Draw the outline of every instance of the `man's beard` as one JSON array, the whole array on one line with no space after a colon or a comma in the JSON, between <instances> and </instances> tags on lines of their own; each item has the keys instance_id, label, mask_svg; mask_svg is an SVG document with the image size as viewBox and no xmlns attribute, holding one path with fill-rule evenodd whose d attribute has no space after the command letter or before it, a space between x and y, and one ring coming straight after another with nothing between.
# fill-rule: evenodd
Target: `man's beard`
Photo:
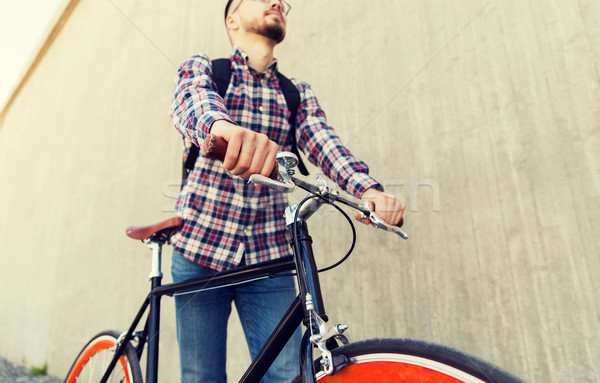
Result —
<instances>
[{"instance_id":1,"label":"man's beard","mask_svg":"<svg viewBox=\"0 0 600 383\"><path fill-rule=\"evenodd\" d=\"M277 43L283 42L285 35L285 28L281 24L277 23L271 23L271 24L264 22L260 25L257 21L251 24L253 25L248 25L247 31L255 33L271 39Z\"/></svg>"},{"instance_id":2,"label":"man's beard","mask_svg":"<svg viewBox=\"0 0 600 383\"><path fill-rule=\"evenodd\" d=\"M285 29L279 24L263 24L263 28L262 32L259 33L266 37L267 37L279 43L283 41L285 36Z\"/></svg>"}]
</instances>

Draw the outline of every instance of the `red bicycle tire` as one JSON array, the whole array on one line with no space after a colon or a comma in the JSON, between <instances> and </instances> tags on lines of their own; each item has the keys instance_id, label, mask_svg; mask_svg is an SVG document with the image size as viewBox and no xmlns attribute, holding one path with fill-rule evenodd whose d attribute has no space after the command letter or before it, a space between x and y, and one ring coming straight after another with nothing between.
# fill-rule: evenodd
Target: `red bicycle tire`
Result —
<instances>
[{"instance_id":1,"label":"red bicycle tire","mask_svg":"<svg viewBox=\"0 0 600 383\"><path fill-rule=\"evenodd\" d=\"M523 383L519 379L495 366L480 359L450 348L425 342L406 339L372 339L345 345L332 351L333 357L341 355L346 357L348 362L333 375L327 375L319 370L320 358L315 361L315 371L319 371L315 377L318 383L453 383L461 382L466 383ZM301 382L300 376L294 382Z\"/></svg>"},{"instance_id":2,"label":"red bicycle tire","mask_svg":"<svg viewBox=\"0 0 600 383\"><path fill-rule=\"evenodd\" d=\"M72 366L65 380L65 383L86 382L99 382L112 358L114 353L114 349L119 335L116 331L105 331L98 334L91 339L81 351ZM117 381L125 383L142 383L142 376L138 358L132 345L127 345L124 353L120 358L108 382ZM88 375L93 372L96 375Z\"/></svg>"}]
</instances>

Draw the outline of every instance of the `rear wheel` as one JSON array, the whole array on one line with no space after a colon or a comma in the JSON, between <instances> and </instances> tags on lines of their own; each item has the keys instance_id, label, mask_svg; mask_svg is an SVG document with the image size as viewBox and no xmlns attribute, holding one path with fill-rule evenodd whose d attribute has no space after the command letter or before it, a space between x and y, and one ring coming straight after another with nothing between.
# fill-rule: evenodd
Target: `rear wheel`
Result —
<instances>
[{"instance_id":1,"label":"rear wheel","mask_svg":"<svg viewBox=\"0 0 600 383\"><path fill-rule=\"evenodd\" d=\"M70 370L65 381L67 383L82 382L99 383L114 355L115 348L119 334L115 331L106 331L98 334L90 340L80 353ZM128 344L125 349L124 353L119 359L107 382L132 383L142 383L143 381L138 358L133 347Z\"/></svg>"},{"instance_id":2,"label":"rear wheel","mask_svg":"<svg viewBox=\"0 0 600 383\"><path fill-rule=\"evenodd\" d=\"M374 339L349 344L338 348L332 351L333 356L344 355L347 359L347 363L336 373L330 376L320 372L316 373L316 378L319 383L341 383L366 382L389 383L405 382L414 383L421 382L452 383L461 382L474 383L489 382L516 383L521 381L515 377L486 362L453 349L420 341L397 339ZM320 359L315 362L315 371L319 371ZM300 382L300 378L296 378L295 382Z\"/></svg>"}]
</instances>

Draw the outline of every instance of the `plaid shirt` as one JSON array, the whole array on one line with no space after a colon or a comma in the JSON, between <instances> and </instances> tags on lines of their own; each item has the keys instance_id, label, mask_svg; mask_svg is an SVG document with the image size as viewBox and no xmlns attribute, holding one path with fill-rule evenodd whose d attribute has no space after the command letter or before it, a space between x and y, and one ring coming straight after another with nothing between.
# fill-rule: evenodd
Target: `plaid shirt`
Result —
<instances>
[{"instance_id":1,"label":"plaid shirt","mask_svg":"<svg viewBox=\"0 0 600 383\"><path fill-rule=\"evenodd\" d=\"M185 221L183 228L174 239L175 252L199 264L221 271L238 266L244 255L246 264L253 264L286 256L291 254L283 213L287 205L287 198L284 194L264 187L259 188L225 171L221 162L200 156L185 183L176 204L176 211ZM277 143L282 151L290 151L292 143L288 133L290 128L289 119L290 113L276 76L277 66L276 60L261 74L249 66L247 54L235 46L230 57L232 64L232 76L224 100L218 95L217 88L212 79L212 67L210 59L204 55L193 56L180 66L173 101L170 112L177 130L183 135L188 146L192 143L199 146L215 121L225 120L264 134ZM344 190L358 197L369 187L380 185L368 175L368 167L356 158L344 147L332 128L327 125L325 115L309 85L296 80L291 80L299 91L301 99L296 121L296 137L298 146L313 164L317 165Z\"/></svg>"}]
</instances>

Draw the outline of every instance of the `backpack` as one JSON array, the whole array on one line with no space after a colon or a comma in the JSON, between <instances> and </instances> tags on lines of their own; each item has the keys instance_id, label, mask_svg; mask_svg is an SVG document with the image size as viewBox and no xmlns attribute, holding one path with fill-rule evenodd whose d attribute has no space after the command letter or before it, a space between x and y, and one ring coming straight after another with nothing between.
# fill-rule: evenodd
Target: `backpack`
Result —
<instances>
[{"instance_id":1,"label":"backpack","mask_svg":"<svg viewBox=\"0 0 600 383\"><path fill-rule=\"evenodd\" d=\"M291 128L289 133L292 139L292 152L299 158L298 168L301 174L305 176L309 174L307 169L300 157L296 141L295 128L296 116L300 101L300 95L298 90L290 80L277 71L276 75L285 98L290 114L289 121ZM219 95L224 99L231 77L231 60L223 58L212 60L213 72L213 79L217 86ZM199 147L193 144L183 164L182 181L181 185L183 186L189 174L193 170L196 161L199 155Z\"/></svg>"}]
</instances>

